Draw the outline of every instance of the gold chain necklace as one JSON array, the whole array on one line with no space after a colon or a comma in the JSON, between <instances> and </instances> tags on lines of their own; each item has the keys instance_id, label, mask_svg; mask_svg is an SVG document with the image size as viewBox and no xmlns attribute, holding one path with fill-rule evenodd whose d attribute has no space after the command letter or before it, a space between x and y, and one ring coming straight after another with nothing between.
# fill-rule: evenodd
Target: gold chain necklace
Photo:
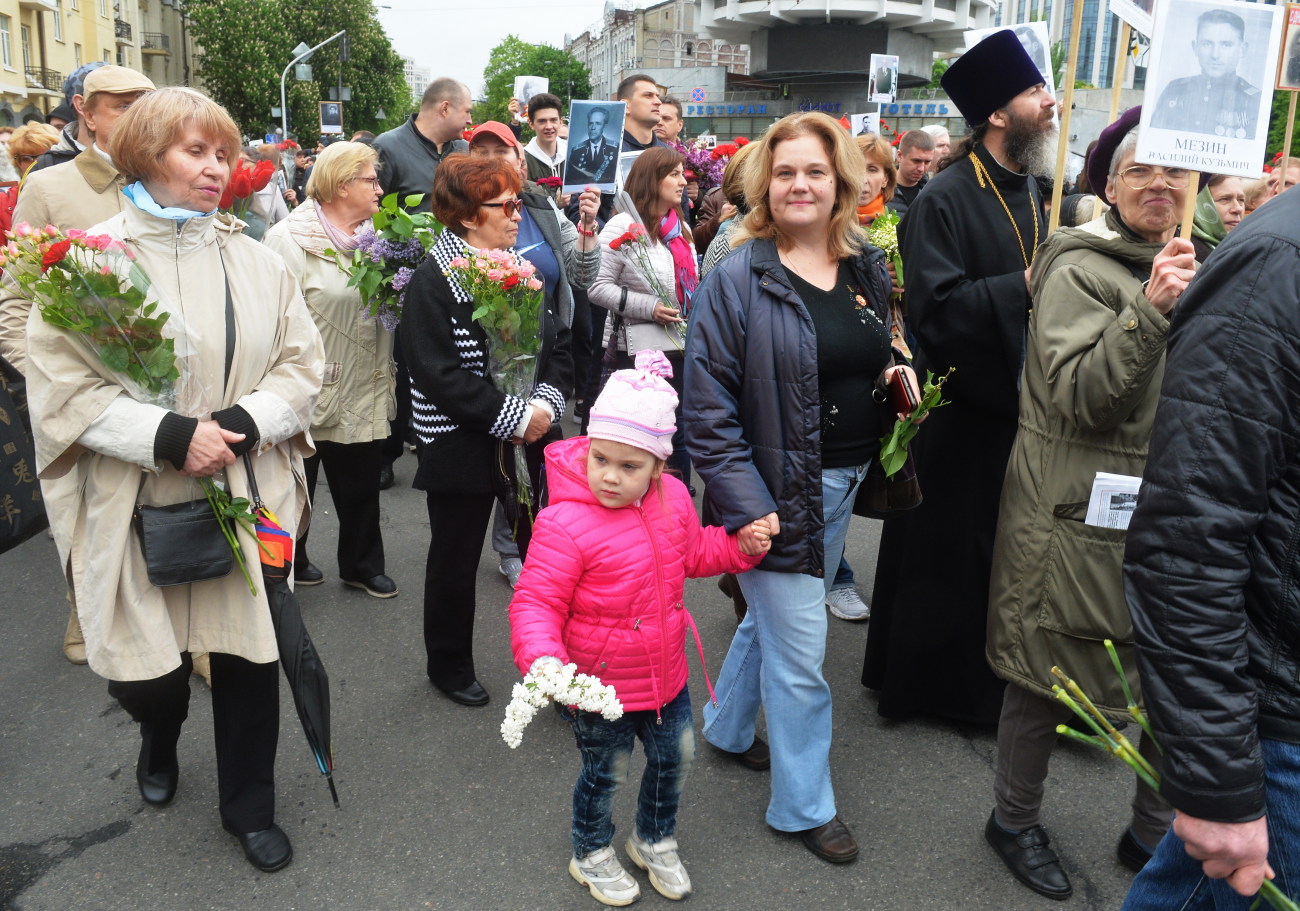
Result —
<instances>
[{"instance_id":1,"label":"gold chain necklace","mask_svg":"<svg viewBox=\"0 0 1300 911\"><path fill-rule=\"evenodd\" d=\"M1033 257L1037 250L1039 237L1039 224L1032 194L1030 194L1031 214L1033 221L1034 233L1033 246L1027 255L1020 230L1011 213L1008 206L986 168L972 150L968 156L973 165L979 186L984 189L985 181L993 191L1012 225L1015 232L1026 269L1030 268Z\"/></svg>"}]
</instances>

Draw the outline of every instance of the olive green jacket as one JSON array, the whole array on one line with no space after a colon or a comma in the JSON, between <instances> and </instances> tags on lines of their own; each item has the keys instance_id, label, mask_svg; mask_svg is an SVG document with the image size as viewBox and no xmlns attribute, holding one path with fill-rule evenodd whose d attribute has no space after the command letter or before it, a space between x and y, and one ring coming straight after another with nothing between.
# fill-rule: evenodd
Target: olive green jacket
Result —
<instances>
[{"instance_id":1,"label":"olive green jacket","mask_svg":"<svg viewBox=\"0 0 1300 911\"><path fill-rule=\"evenodd\" d=\"M1138 686L1132 631L1121 576L1125 531L1083 524L1096 472L1141 476L1163 373L1169 321L1145 298L1143 284L1162 245L1141 241L1111 212L1083 226L1059 230L1041 247L1032 271L1033 308L1027 328L1027 352L1021 380L1018 431L1005 476L994 548L988 621L987 657L996 675L1033 692L1050 697L1054 664L1073 677L1098 704L1122 713L1126 702L1102 641L1114 639L1135 694Z\"/></svg>"}]
</instances>

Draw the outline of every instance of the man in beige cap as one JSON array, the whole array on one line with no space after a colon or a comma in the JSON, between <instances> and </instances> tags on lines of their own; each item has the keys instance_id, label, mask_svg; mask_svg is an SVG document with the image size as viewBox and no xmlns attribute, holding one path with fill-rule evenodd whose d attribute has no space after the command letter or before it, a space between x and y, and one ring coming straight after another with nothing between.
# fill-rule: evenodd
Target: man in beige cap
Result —
<instances>
[{"instance_id":1,"label":"man in beige cap","mask_svg":"<svg viewBox=\"0 0 1300 911\"><path fill-rule=\"evenodd\" d=\"M88 228L116 215L122 208L122 188L124 184L107 151L115 122L140 96L156 88L147 77L129 68L107 64L86 75L82 96L74 96L74 104L95 139L70 162L32 172L22 187L13 215L13 224L27 223L42 227L50 223L63 230ZM32 303L16 294L12 286L0 287L0 353L21 372L26 367L26 324ZM64 643L64 655L75 664L86 664L84 641L70 591L71 610Z\"/></svg>"}]
</instances>

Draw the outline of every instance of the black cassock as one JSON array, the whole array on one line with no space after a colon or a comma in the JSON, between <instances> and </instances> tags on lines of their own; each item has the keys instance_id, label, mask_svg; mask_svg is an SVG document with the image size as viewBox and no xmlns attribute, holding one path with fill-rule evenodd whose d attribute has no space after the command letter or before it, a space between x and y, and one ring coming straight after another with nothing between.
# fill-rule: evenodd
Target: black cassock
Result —
<instances>
[{"instance_id":1,"label":"black cassock","mask_svg":"<svg viewBox=\"0 0 1300 911\"><path fill-rule=\"evenodd\" d=\"M917 342L916 372L956 370L944 389L951 404L932 412L912 444L925 501L917 509L887 521L881 537L862 683L879 692L879 714L896 719L919 714L980 723L997 723L1004 684L989 669L985 656L989 580L1000 493L1017 426L1019 381L1030 298L1024 278L1024 253L1032 258L1035 240L1044 241L1047 231L1040 192L1032 179L1003 169L981 145L976 153L1018 227L1021 240L987 178L981 188L973 162L964 158L938 173L910 207L900 226L910 328Z\"/></svg>"}]
</instances>

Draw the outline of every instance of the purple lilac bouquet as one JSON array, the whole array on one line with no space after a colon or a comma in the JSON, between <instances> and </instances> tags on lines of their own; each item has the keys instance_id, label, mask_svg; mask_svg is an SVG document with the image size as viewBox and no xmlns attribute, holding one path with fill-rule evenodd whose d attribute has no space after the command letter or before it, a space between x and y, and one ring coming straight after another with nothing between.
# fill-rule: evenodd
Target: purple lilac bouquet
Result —
<instances>
[{"instance_id":1,"label":"purple lilac bouquet","mask_svg":"<svg viewBox=\"0 0 1300 911\"><path fill-rule=\"evenodd\" d=\"M714 157L713 150L705 147L703 139L697 139L689 143L674 142L670 144L686 158L686 167L698 176L701 195L714 187L721 185L723 173L730 157Z\"/></svg>"},{"instance_id":2,"label":"purple lilac bouquet","mask_svg":"<svg viewBox=\"0 0 1300 911\"><path fill-rule=\"evenodd\" d=\"M348 257L339 257L340 267L349 274L349 287L355 287L360 291L367 318L377 318L386 330L392 332L400 322L405 289L415 271L437 239L443 226L429 213L409 212L398 206L396 192L386 196L369 224L358 230L358 248ZM414 207L422 200L422 195L410 195L404 200L406 207Z\"/></svg>"}]
</instances>

